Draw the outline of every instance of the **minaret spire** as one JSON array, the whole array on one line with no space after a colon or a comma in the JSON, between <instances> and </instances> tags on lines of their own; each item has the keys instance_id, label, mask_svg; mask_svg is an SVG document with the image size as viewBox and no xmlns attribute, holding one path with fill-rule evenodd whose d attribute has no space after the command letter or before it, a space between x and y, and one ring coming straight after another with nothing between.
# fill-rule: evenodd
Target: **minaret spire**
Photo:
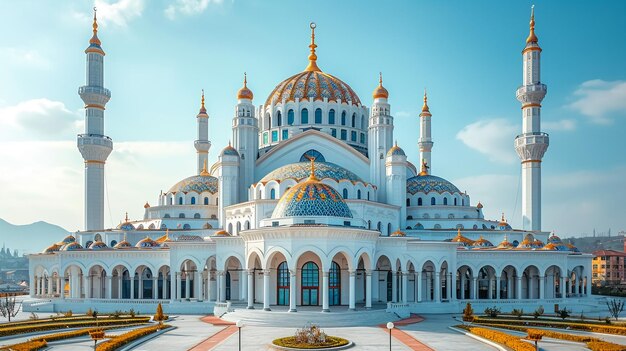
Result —
<instances>
[{"instance_id":1,"label":"minaret spire","mask_svg":"<svg viewBox=\"0 0 626 351\"><path fill-rule=\"evenodd\" d=\"M430 112L429 107L427 102L428 100L426 88L424 88L423 103L422 109L420 115L420 137L418 143L420 154L420 162L422 165L422 172L420 172L420 175L424 173L428 175L428 168L431 167L431 155L433 144L434 144L431 137L431 119L432 115ZM425 165L428 165L429 167L424 168Z\"/></svg>"},{"instance_id":2,"label":"minaret spire","mask_svg":"<svg viewBox=\"0 0 626 351\"><path fill-rule=\"evenodd\" d=\"M203 168L208 158L208 153L211 147L211 143L208 139L208 122L209 116L206 109L205 104L205 98L204 89L202 89L201 98L201 106L199 112L196 117L197 121L197 128L198 130L197 139L194 143L194 147L196 148L197 152L197 169L198 175L202 173Z\"/></svg>"},{"instance_id":3,"label":"minaret spire","mask_svg":"<svg viewBox=\"0 0 626 351\"><path fill-rule=\"evenodd\" d=\"M535 23L534 6L531 10L530 31L525 47L522 52L523 58L523 83L516 92L516 96L522 105L522 133L515 138L515 147L522 164L522 229L537 231L541 230L541 165L542 159L549 145L549 136L541 131L541 104L547 92L547 86L541 83L540 72L541 49L538 44L538 40L534 31Z\"/></svg>"},{"instance_id":4,"label":"minaret spire","mask_svg":"<svg viewBox=\"0 0 626 351\"><path fill-rule=\"evenodd\" d=\"M311 32L311 43L309 46L310 49L309 62L308 66L305 69L305 71L321 71L321 70L317 65L316 61L317 57L315 49L318 47L315 43L315 30L316 26L315 22L311 22L310 24Z\"/></svg>"}]
</instances>

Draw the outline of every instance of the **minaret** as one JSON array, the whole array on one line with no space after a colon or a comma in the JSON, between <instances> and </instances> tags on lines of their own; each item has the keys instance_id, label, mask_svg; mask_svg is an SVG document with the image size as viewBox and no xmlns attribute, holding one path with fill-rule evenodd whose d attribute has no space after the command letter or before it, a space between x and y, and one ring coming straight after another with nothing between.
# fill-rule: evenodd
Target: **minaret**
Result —
<instances>
[{"instance_id":1,"label":"minaret","mask_svg":"<svg viewBox=\"0 0 626 351\"><path fill-rule=\"evenodd\" d=\"M255 117L255 109L252 102L253 98L253 93L247 86L247 76L244 72L243 86L238 92L237 96L238 102L235 108L235 115L232 120L233 142L233 146L237 151L240 157L239 167L238 188L238 195L237 202L243 202L248 201L248 189L254 181L255 163L258 151L259 135L258 121Z\"/></svg>"},{"instance_id":2,"label":"minaret","mask_svg":"<svg viewBox=\"0 0 626 351\"><path fill-rule=\"evenodd\" d=\"M425 165L432 169L431 158L431 154L433 143L431 136L431 114L427 102L427 94L425 88L424 92L422 112L420 114L420 136L418 144L420 152L420 164Z\"/></svg>"},{"instance_id":3,"label":"minaret","mask_svg":"<svg viewBox=\"0 0 626 351\"><path fill-rule=\"evenodd\" d=\"M515 138L515 148L521 160L522 170L522 223L523 229L541 231L541 162L549 144L548 134L541 132L540 121L540 115L541 103L547 93L547 87L540 80L540 57L542 49L538 46L538 39L534 31L534 6L532 7L530 23L530 33L526 41L526 46L522 52L523 58L523 85L517 89L516 97L522 103L523 132Z\"/></svg>"},{"instance_id":4,"label":"minaret","mask_svg":"<svg viewBox=\"0 0 626 351\"><path fill-rule=\"evenodd\" d=\"M394 224L396 228L404 228L406 225L406 217L407 179L407 157L404 151L396 144L390 149L388 151L386 155L386 161L387 203L393 205L398 206L400 210L399 222ZM386 233L389 235L392 233Z\"/></svg>"},{"instance_id":5,"label":"minaret","mask_svg":"<svg viewBox=\"0 0 626 351\"><path fill-rule=\"evenodd\" d=\"M206 110L205 105L205 101L204 90L202 90L201 105L199 112L196 117L198 126L198 135L197 140L193 143L197 151L197 170L198 174L200 174L208 159L208 153L211 147L211 143L208 139L208 121L209 117Z\"/></svg>"},{"instance_id":6,"label":"minaret","mask_svg":"<svg viewBox=\"0 0 626 351\"><path fill-rule=\"evenodd\" d=\"M390 105L388 102L388 91L382 86L382 73L379 76L379 84L373 93L373 103L370 112L370 116L368 132L368 146L370 162L370 182L378 187L376 201L381 202L386 202L386 184L387 186L386 175L385 156L387 152L393 145L393 118L390 114Z\"/></svg>"},{"instance_id":7,"label":"minaret","mask_svg":"<svg viewBox=\"0 0 626 351\"><path fill-rule=\"evenodd\" d=\"M85 52L87 56L86 75L86 84L80 87L78 92L85 105L85 134L78 134L77 145L84 160L85 168L85 230L99 230L104 229L104 165L113 147L113 142L108 136L104 135L104 116L105 106L111 96L110 91L104 87L104 58L105 54L101 47L101 43L97 35L98 27L95 8L94 7L93 35Z\"/></svg>"}]
</instances>

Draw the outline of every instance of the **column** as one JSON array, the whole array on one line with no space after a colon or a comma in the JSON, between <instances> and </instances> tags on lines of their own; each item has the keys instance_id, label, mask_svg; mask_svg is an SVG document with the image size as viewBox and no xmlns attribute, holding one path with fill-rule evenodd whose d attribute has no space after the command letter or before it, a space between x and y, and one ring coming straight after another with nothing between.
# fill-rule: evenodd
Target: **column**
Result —
<instances>
[{"instance_id":1,"label":"column","mask_svg":"<svg viewBox=\"0 0 626 351\"><path fill-rule=\"evenodd\" d=\"M264 310L266 311L270 311L270 270L264 270L263 272L264 276L263 277L264 293L263 298Z\"/></svg>"},{"instance_id":2,"label":"column","mask_svg":"<svg viewBox=\"0 0 626 351\"><path fill-rule=\"evenodd\" d=\"M531 275L528 279L528 299L533 299L534 295L534 280L532 276Z\"/></svg>"},{"instance_id":3,"label":"column","mask_svg":"<svg viewBox=\"0 0 626 351\"><path fill-rule=\"evenodd\" d=\"M34 275L31 281L31 283L29 287L29 293L30 297L35 297L37 294L37 279L38 279L37 275Z\"/></svg>"},{"instance_id":4,"label":"column","mask_svg":"<svg viewBox=\"0 0 626 351\"><path fill-rule=\"evenodd\" d=\"M174 301L177 297L176 293L177 281L176 276L177 278L178 273L174 271L170 270L170 275L171 277L170 282L171 280L170 289L170 300Z\"/></svg>"},{"instance_id":5,"label":"column","mask_svg":"<svg viewBox=\"0 0 626 351\"><path fill-rule=\"evenodd\" d=\"M452 274L447 272L446 277L446 296L449 302L455 300L456 296L456 289L453 290L454 287L452 283Z\"/></svg>"},{"instance_id":6,"label":"column","mask_svg":"<svg viewBox=\"0 0 626 351\"><path fill-rule=\"evenodd\" d=\"M393 270L391 275L392 283L392 301L390 302L397 302L397 271Z\"/></svg>"},{"instance_id":7,"label":"column","mask_svg":"<svg viewBox=\"0 0 626 351\"><path fill-rule=\"evenodd\" d=\"M247 276L248 284L247 289L248 287L247 296L248 300L247 307L249 309L254 309L254 270L252 269L247 271Z\"/></svg>"},{"instance_id":8,"label":"column","mask_svg":"<svg viewBox=\"0 0 626 351\"><path fill-rule=\"evenodd\" d=\"M371 309L372 299L372 273L369 269L367 272L366 270L366 281L365 302L365 308L367 309Z\"/></svg>"},{"instance_id":9,"label":"column","mask_svg":"<svg viewBox=\"0 0 626 351\"><path fill-rule=\"evenodd\" d=\"M206 299L204 299L208 302L211 302L211 271L209 270L207 270L207 276L205 290Z\"/></svg>"},{"instance_id":10,"label":"column","mask_svg":"<svg viewBox=\"0 0 626 351\"><path fill-rule=\"evenodd\" d=\"M515 296L513 296L514 288L514 281L513 277L509 276L507 278L507 299L511 299Z\"/></svg>"},{"instance_id":11,"label":"column","mask_svg":"<svg viewBox=\"0 0 626 351\"><path fill-rule=\"evenodd\" d=\"M219 289L218 287L219 302L225 302L226 300L226 286L225 282L226 278L225 276L226 272L224 271L220 271L219 274Z\"/></svg>"},{"instance_id":12,"label":"column","mask_svg":"<svg viewBox=\"0 0 626 351\"><path fill-rule=\"evenodd\" d=\"M180 301L183 299L182 292L182 276L183 272L176 272L176 299Z\"/></svg>"},{"instance_id":13,"label":"column","mask_svg":"<svg viewBox=\"0 0 626 351\"><path fill-rule=\"evenodd\" d=\"M322 272L322 312L330 312L330 310L328 307L328 272Z\"/></svg>"},{"instance_id":14,"label":"column","mask_svg":"<svg viewBox=\"0 0 626 351\"><path fill-rule=\"evenodd\" d=\"M402 296L402 303L408 303L407 293L408 277L408 273L404 272L402 272L402 287L401 292Z\"/></svg>"},{"instance_id":15,"label":"column","mask_svg":"<svg viewBox=\"0 0 626 351\"><path fill-rule=\"evenodd\" d=\"M50 275L48 278L47 295L52 295L53 292L52 287L52 279L53 279Z\"/></svg>"},{"instance_id":16,"label":"column","mask_svg":"<svg viewBox=\"0 0 626 351\"><path fill-rule=\"evenodd\" d=\"M586 289L585 294L586 297L591 297L591 282L592 284L590 277L585 277L585 285Z\"/></svg>"},{"instance_id":17,"label":"column","mask_svg":"<svg viewBox=\"0 0 626 351\"><path fill-rule=\"evenodd\" d=\"M289 271L290 273L290 282L289 299L290 309L289 307L289 312L297 312L296 300L297 294L297 269L293 269ZM326 272L324 277L326 278L323 279L328 279L328 273ZM324 296L322 296L323 302L324 300Z\"/></svg>"},{"instance_id":18,"label":"column","mask_svg":"<svg viewBox=\"0 0 626 351\"><path fill-rule=\"evenodd\" d=\"M372 277L371 277L373 284L371 287L372 294L371 299L373 301L378 301L379 299L379 273L377 270L373 270L375 271L372 271Z\"/></svg>"},{"instance_id":19,"label":"column","mask_svg":"<svg viewBox=\"0 0 626 351\"><path fill-rule=\"evenodd\" d=\"M130 299L133 300L135 299L134 289L135 283L135 279L134 275L131 275L130 280Z\"/></svg>"},{"instance_id":20,"label":"column","mask_svg":"<svg viewBox=\"0 0 626 351\"><path fill-rule=\"evenodd\" d=\"M56 281L56 291L59 296L63 295L62 294L61 287L61 277L59 276L57 276Z\"/></svg>"},{"instance_id":21,"label":"column","mask_svg":"<svg viewBox=\"0 0 626 351\"><path fill-rule=\"evenodd\" d=\"M168 275L163 272L162 279L162 299L167 299L167 289Z\"/></svg>"},{"instance_id":22,"label":"column","mask_svg":"<svg viewBox=\"0 0 626 351\"><path fill-rule=\"evenodd\" d=\"M243 270L242 269L239 273L240 290L239 299L241 301L247 301L247 290L248 292L247 285L248 281L247 276L247 271Z\"/></svg>"},{"instance_id":23,"label":"column","mask_svg":"<svg viewBox=\"0 0 626 351\"><path fill-rule=\"evenodd\" d=\"M190 293L191 285L191 277L190 272L186 271L184 272L185 276L185 299L189 299L191 296L191 291Z\"/></svg>"},{"instance_id":24,"label":"column","mask_svg":"<svg viewBox=\"0 0 626 351\"><path fill-rule=\"evenodd\" d=\"M493 279L494 278L490 277L488 283L488 299L493 299Z\"/></svg>"},{"instance_id":25,"label":"column","mask_svg":"<svg viewBox=\"0 0 626 351\"><path fill-rule=\"evenodd\" d=\"M158 274L157 276L153 276L152 283L152 299L158 299Z\"/></svg>"},{"instance_id":26,"label":"column","mask_svg":"<svg viewBox=\"0 0 626 351\"><path fill-rule=\"evenodd\" d=\"M108 274L105 278L106 282L106 290L105 294L107 299L111 299L112 297L112 277L109 275Z\"/></svg>"},{"instance_id":27,"label":"column","mask_svg":"<svg viewBox=\"0 0 626 351\"><path fill-rule=\"evenodd\" d=\"M143 293L144 293L143 288L143 275L141 274L139 275L138 276L138 299L142 299L144 298Z\"/></svg>"},{"instance_id":28,"label":"column","mask_svg":"<svg viewBox=\"0 0 626 351\"><path fill-rule=\"evenodd\" d=\"M539 287L539 299L544 299L545 297L545 276L540 276L538 277Z\"/></svg>"},{"instance_id":29,"label":"column","mask_svg":"<svg viewBox=\"0 0 626 351\"><path fill-rule=\"evenodd\" d=\"M418 271L416 276L417 286L417 300L418 302L422 302L423 298L422 297L422 293L423 273L420 271Z\"/></svg>"},{"instance_id":30,"label":"column","mask_svg":"<svg viewBox=\"0 0 626 351\"><path fill-rule=\"evenodd\" d=\"M478 293L477 295L478 289L478 278L476 277L472 277L471 288L471 299L478 299Z\"/></svg>"},{"instance_id":31,"label":"column","mask_svg":"<svg viewBox=\"0 0 626 351\"><path fill-rule=\"evenodd\" d=\"M496 276L496 299L500 300L500 293L501 285L500 278L502 277Z\"/></svg>"},{"instance_id":32,"label":"column","mask_svg":"<svg viewBox=\"0 0 626 351\"><path fill-rule=\"evenodd\" d=\"M90 292L89 285L89 276L83 276L83 284L84 298L86 299L90 298L89 296Z\"/></svg>"},{"instance_id":33,"label":"column","mask_svg":"<svg viewBox=\"0 0 626 351\"><path fill-rule=\"evenodd\" d=\"M516 299L521 300L522 298L522 277L518 277L520 276L516 277Z\"/></svg>"},{"instance_id":34,"label":"column","mask_svg":"<svg viewBox=\"0 0 626 351\"><path fill-rule=\"evenodd\" d=\"M356 271L350 271L349 274L349 310L355 310L355 291L356 283L355 285L356 277ZM326 292L326 298L328 294L328 289Z\"/></svg>"},{"instance_id":35,"label":"column","mask_svg":"<svg viewBox=\"0 0 626 351\"><path fill-rule=\"evenodd\" d=\"M460 273L460 297L461 299L465 299L467 298L465 295L466 277L464 271L461 275Z\"/></svg>"},{"instance_id":36,"label":"column","mask_svg":"<svg viewBox=\"0 0 626 351\"><path fill-rule=\"evenodd\" d=\"M435 280L434 295L434 299L436 303L442 302L441 301L441 277L439 272L436 272L435 275Z\"/></svg>"},{"instance_id":37,"label":"column","mask_svg":"<svg viewBox=\"0 0 626 351\"><path fill-rule=\"evenodd\" d=\"M201 295L202 283L201 276L201 272L197 270L194 273L194 279L193 283L194 287L194 296L197 301L201 301L202 300Z\"/></svg>"}]
</instances>

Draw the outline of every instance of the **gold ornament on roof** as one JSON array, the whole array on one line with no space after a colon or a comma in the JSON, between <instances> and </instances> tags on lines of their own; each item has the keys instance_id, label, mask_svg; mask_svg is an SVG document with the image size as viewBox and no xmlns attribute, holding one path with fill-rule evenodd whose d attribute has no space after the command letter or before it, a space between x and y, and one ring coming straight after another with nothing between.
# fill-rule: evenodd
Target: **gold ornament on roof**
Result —
<instances>
[{"instance_id":1,"label":"gold ornament on roof","mask_svg":"<svg viewBox=\"0 0 626 351\"><path fill-rule=\"evenodd\" d=\"M379 98L383 98L387 99L389 95L387 89L383 87L382 82L382 72L379 72L379 83L378 87L374 90L373 94L373 98L375 99Z\"/></svg>"},{"instance_id":2,"label":"gold ornament on roof","mask_svg":"<svg viewBox=\"0 0 626 351\"><path fill-rule=\"evenodd\" d=\"M101 42L97 36L98 28L96 12L97 12L97 8L95 6L93 9L94 16L93 17L93 22L92 26L93 30L93 35L91 39L90 40L90 44L94 44L100 46L101 44Z\"/></svg>"},{"instance_id":3,"label":"gold ornament on roof","mask_svg":"<svg viewBox=\"0 0 626 351\"><path fill-rule=\"evenodd\" d=\"M421 172L417 175L422 176L429 175L428 170L430 168L427 164L426 159L422 160Z\"/></svg>"},{"instance_id":4,"label":"gold ornament on roof","mask_svg":"<svg viewBox=\"0 0 626 351\"><path fill-rule=\"evenodd\" d=\"M308 179L310 181L318 181L317 177L315 175L315 163L314 163L316 158L312 156L306 155L304 156L310 160L310 175Z\"/></svg>"},{"instance_id":5,"label":"gold ornament on roof","mask_svg":"<svg viewBox=\"0 0 626 351\"><path fill-rule=\"evenodd\" d=\"M205 98L204 89L202 89L201 100L201 107L199 111L199 115L206 115L207 113L205 106Z\"/></svg>"},{"instance_id":6,"label":"gold ornament on roof","mask_svg":"<svg viewBox=\"0 0 626 351\"><path fill-rule=\"evenodd\" d=\"M240 99L247 99L252 100L253 98L253 94L251 90L247 87L247 74L248 73L244 72L244 77L243 86L238 92L237 98Z\"/></svg>"},{"instance_id":7,"label":"gold ornament on roof","mask_svg":"<svg viewBox=\"0 0 626 351\"><path fill-rule=\"evenodd\" d=\"M308 66L305 69L305 71L321 71L321 70L317 65L316 63L317 57L315 50L317 46L315 43L315 30L316 26L315 22L311 22L310 24L311 32L311 43L309 46L310 49L309 62Z\"/></svg>"},{"instance_id":8,"label":"gold ornament on roof","mask_svg":"<svg viewBox=\"0 0 626 351\"><path fill-rule=\"evenodd\" d=\"M535 26L534 13L534 5L532 5L531 8L531 17L529 25L530 27L530 31L529 35L526 40L526 43L538 43L538 39L536 35L534 30Z\"/></svg>"},{"instance_id":9,"label":"gold ornament on roof","mask_svg":"<svg viewBox=\"0 0 626 351\"><path fill-rule=\"evenodd\" d=\"M424 90L423 101L422 114L421 112L420 116L431 116L427 102L427 92L425 87Z\"/></svg>"},{"instance_id":10,"label":"gold ornament on roof","mask_svg":"<svg viewBox=\"0 0 626 351\"><path fill-rule=\"evenodd\" d=\"M203 164L203 168L200 173L200 176L210 176L210 174L207 170L207 160L205 159Z\"/></svg>"}]
</instances>

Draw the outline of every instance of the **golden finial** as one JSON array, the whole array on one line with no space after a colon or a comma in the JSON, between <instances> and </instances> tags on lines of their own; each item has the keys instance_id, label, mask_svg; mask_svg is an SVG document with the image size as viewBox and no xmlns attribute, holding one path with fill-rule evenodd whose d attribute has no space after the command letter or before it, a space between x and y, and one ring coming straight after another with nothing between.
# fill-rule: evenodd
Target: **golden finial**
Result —
<instances>
[{"instance_id":1,"label":"golden finial","mask_svg":"<svg viewBox=\"0 0 626 351\"><path fill-rule=\"evenodd\" d=\"M310 49L309 62L308 66L305 69L305 71L321 71L317 65L316 63L317 57L315 50L317 46L315 43L315 30L316 26L315 22L311 22L310 24L311 32L311 43L309 46Z\"/></svg>"},{"instance_id":2,"label":"golden finial","mask_svg":"<svg viewBox=\"0 0 626 351\"><path fill-rule=\"evenodd\" d=\"M166 239L164 240L168 241L169 239L169 228L166 228L166 235L165 233Z\"/></svg>"},{"instance_id":3,"label":"golden finial","mask_svg":"<svg viewBox=\"0 0 626 351\"><path fill-rule=\"evenodd\" d=\"M101 45L101 41L99 40L97 36L98 28L96 12L97 12L97 8L95 6L93 9L94 12L92 28L93 28L93 35L91 39L90 40L90 44L94 44L99 46Z\"/></svg>"},{"instance_id":4,"label":"golden finial","mask_svg":"<svg viewBox=\"0 0 626 351\"><path fill-rule=\"evenodd\" d=\"M126 212L125 215L125 222L129 222L128 212Z\"/></svg>"},{"instance_id":5,"label":"golden finial","mask_svg":"<svg viewBox=\"0 0 626 351\"><path fill-rule=\"evenodd\" d=\"M251 90L247 88L247 74L245 71L244 74L243 87L239 90L237 95L238 99L247 99L252 100L253 98L253 94Z\"/></svg>"},{"instance_id":6,"label":"golden finial","mask_svg":"<svg viewBox=\"0 0 626 351\"><path fill-rule=\"evenodd\" d=\"M537 43L538 39L534 31L535 27L534 12L534 5L532 5L531 8L531 16L529 25L530 27L530 32L528 37L526 41L527 45L529 43Z\"/></svg>"},{"instance_id":7,"label":"golden finial","mask_svg":"<svg viewBox=\"0 0 626 351\"><path fill-rule=\"evenodd\" d=\"M382 72L379 72L379 85L382 86Z\"/></svg>"},{"instance_id":8,"label":"golden finial","mask_svg":"<svg viewBox=\"0 0 626 351\"><path fill-rule=\"evenodd\" d=\"M460 228L458 228L457 235L459 238L461 236L461 232Z\"/></svg>"},{"instance_id":9,"label":"golden finial","mask_svg":"<svg viewBox=\"0 0 626 351\"><path fill-rule=\"evenodd\" d=\"M428 169L430 168L427 164L426 160L424 158L422 161L421 172L417 175L421 176L428 175Z\"/></svg>"},{"instance_id":10,"label":"golden finial","mask_svg":"<svg viewBox=\"0 0 626 351\"><path fill-rule=\"evenodd\" d=\"M247 74L248 73L244 72L244 80L243 84L244 82L244 87L247 87Z\"/></svg>"},{"instance_id":11,"label":"golden finial","mask_svg":"<svg viewBox=\"0 0 626 351\"><path fill-rule=\"evenodd\" d=\"M203 164L203 168L200 173L201 176L208 176L210 175L208 171L207 170L207 160L205 159Z\"/></svg>"},{"instance_id":12,"label":"golden finial","mask_svg":"<svg viewBox=\"0 0 626 351\"><path fill-rule=\"evenodd\" d=\"M427 102L428 98L427 97L427 92L425 87L424 90L423 103L422 112L425 113L429 113L429 108Z\"/></svg>"},{"instance_id":13,"label":"golden finial","mask_svg":"<svg viewBox=\"0 0 626 351\"><path fill-rule=\"evenodd\" d=\"M385 98L386 100L389 96L388 90L384 88L382 84L382 72L379 72L379 86L377 86L372 95L374 99L381 98Z\"/></svg>"},{"instance_id":14,"label":"golden finial","mask_svg":"<svg viewBox=\"0 0 626 351\"><path fill-rule=\"evenodd\" d=\"M201 108L204 109L205 107L205 98L204 89L202 89L201 104Z\"/></svg>"},{"instance_id":15,"label":"golden finial","mask_svg":"<svg viewBox=\"0 0 626 351\"><path fill-rule=\"evenodd\" d=\"M316 176L315 175L315 164L314 162L316 158L312 156L306 155L305 157L309 159L310 161L310 173L309 180L317 180Z\"/></svg>"}]
</instances>

